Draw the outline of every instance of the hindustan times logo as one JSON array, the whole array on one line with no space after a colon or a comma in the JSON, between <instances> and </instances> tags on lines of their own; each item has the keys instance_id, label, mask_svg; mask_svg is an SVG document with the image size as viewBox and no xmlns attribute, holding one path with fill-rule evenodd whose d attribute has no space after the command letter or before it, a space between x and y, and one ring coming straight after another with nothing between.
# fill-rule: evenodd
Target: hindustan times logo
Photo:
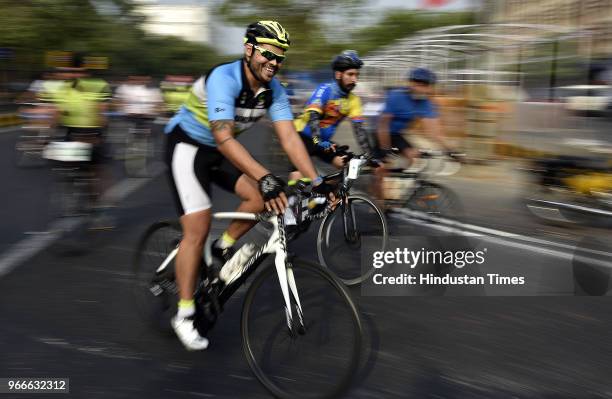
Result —
<instances>
[{"instance_id":1,"label":"hindustan times logo","mask_svg":"<svg viewBox=\"0 0 612 399\"><path fill-rule=\"evenodd\" d=\"M467 265L477 264L481 265L485 262L486 248L480 251L452 251L426 250L422 247L420 250L414 251L404 248L402 249L398 248L394 251L377 251L373 253L373 267L379 269L383 267L387 264L402 264L409 265L412 270L419 265L437 264L452 265L457 268L462 268Z\"/></svg>"}]
</instances>

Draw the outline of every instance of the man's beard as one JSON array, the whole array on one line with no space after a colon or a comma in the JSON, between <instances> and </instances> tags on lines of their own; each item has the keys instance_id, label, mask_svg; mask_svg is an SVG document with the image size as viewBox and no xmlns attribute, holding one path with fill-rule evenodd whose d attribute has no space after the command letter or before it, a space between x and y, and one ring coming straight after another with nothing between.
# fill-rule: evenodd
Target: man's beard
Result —
<instances>
[{"instance_id":1,"label":"man's beard","mask_svg":"<svg viewBox=\"0 0 612 399\"><path fill-rule=\"evenodd\" d=\"M339 80L339 85L342 90L347 93L351 92L356 86L356 84L354 83L346 85L343 85Z\"/></svg>"},{"instance_id":2,"label":"man's beard","mask_svg":"<svg viewBox=\"0 0 612 399\"><path fill-rule=\"evenodd\" d=\"M260 64L256 64L252 62L254 58L250 57L252 58L247 62L249 67L249 68L258 81L265 82L269 81L275 76L279 69L277 66L273 66L268 63ZM271 70L271 75L269 80L265 77L268 75L266 71L267 65L270 65Z\"/></svg>"}]
</instances>

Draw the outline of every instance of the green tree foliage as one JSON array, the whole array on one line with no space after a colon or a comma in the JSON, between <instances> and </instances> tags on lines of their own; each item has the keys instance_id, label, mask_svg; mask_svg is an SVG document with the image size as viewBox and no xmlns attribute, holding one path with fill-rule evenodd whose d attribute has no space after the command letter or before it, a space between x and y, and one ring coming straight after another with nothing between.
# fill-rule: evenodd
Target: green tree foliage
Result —
<instances>
[{"instance_id":1,"label":"green tree foliage","mask_svg":"<svg viewBox=\"0 0 612 399\"><path fill-rule=\"evenodd\" d=\"M468 12L449 12L437 13L403 10L389 10L381 20L373 26L357 30L345 41L331 40L326 34L326 26L322 17L336 14L351 26L360 15L360 6L365 2L361 0L339 0L332 2L325 0L244 0L238 8L235 1L224 0L216 11L228 22L245 26L257 20L278 20L290 33L292 43L286 67L300 69L321 67L328 63L334 54L348 48L355 49L364 54L423 29L449 25L473 23L473 14Z\"/></svg>"},{"instance_id":2,"label":"green tree foliage","mask_svg":"<svg viewBox=\"0 0 612 399\"><path fill-rule=\"evenodd\" d=\"M213 65L228 59L209 47L176 38L146 35L141 27L144 20L131 0L0 0L0 47L11 47L16 55L10 64L13 70L36 72L45 68L44 61L45 52L51 50L77 51L93 55L109 57L112 74L142 73L158 75L169 73L201 74ZM286 67L297 69L317 68L326 65L333 55L346 48L357 49L363 54L422 29L445 25L470 23L473 19L470 13L432 13L390 10L377 25L355 30L344 42L329 37L329 15L340 15L344 24L355 26L352 18L358 18L364 0L337 0L333 2L326 0L246 0L239 3L228 0L220 0L216 12L229 22L243 26L260 19L277 19L289 30L293 44Z\"/></svg>"},{"instance_id":3,"label":"green tree foliage","mask_svg":"<svg viewBox=\"0 0 612 399\"><path fill-rule=\"evenodd\" d=\"M235 1L224 0L217 9L218 14L231 23L244 26L258 20L277 20L289 31L292 44L286 66L290 68L306 68L315 66L323 60L327 61L334 50L342 46L333 46L325 37L325 26L321 19L322 15L330 12L332 6L344 13L363 2L359 0L339 0L335 2L324 0L248 0L240 2L239 7Z\"/></svg>"},{"instance_id":4,"label":"green tree foliage","mask_svg":"<svg viewBox=\"0 0 612 399\"><path fill-rule=\"evenodd\" d=\"M157 75L168 73L176 73L199 74L222 59L212 48L199 44L188 42L179 38L146 35L141 27L144 17L138 13L133 3L127 0L22 0L18 2L10 0L0 0L1 17L0 30L0 47L8 47L13 49L16 55L12 67L21 70L38 71L45 68L44 61L45 52L51 50L73 51L93 55L109 57L112 74L143 73Z\"/></svg>"}]
</instances>

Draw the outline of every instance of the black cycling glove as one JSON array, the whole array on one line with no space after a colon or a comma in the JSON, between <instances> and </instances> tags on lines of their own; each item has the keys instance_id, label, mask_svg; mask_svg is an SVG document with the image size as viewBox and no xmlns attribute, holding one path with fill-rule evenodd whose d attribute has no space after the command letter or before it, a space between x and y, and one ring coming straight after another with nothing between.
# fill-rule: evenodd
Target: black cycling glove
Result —
<instances>
[{"instance_id":1,"label":"black cycling glove","mask_svg":"<svg viewBox=\"0 0 612 399\"><path fill-rule=\"evenodd\" d=\"M284 192L285 184L281 179L271 173L264 176L259 180L258 184L259 190L263 197L264 201L268 201L275 198L279 198L280 193Z\"/></svg>"}]
</instances>

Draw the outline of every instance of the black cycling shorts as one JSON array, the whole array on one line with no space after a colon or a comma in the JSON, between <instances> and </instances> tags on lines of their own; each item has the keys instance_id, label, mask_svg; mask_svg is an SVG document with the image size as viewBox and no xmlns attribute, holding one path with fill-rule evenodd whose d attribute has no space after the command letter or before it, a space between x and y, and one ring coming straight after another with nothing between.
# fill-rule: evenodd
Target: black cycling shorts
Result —
<instances>
[{"instance_id":1,"label":"black cycling shorts","mask_svg":"<svg viewBox=\"0 0 612 399\"><path fill-rule=\"evenodd\" d=\"M413 148L413 146L401 135L391 135L391 145L393 148L397 148L401 152L407 149Z\"/></svg>"},{"instance_id":2,"label":"black cycling shorts","mask_svg":"<svg viewBox=\"0 0 612 399\"><path fill-rule=\"evenodd\" d=\"M168 176L179 215L184 215L208 209L212 206L210 185L212 181L229 192L235 192L235 186L242 173L214 147L209 146L199 143L191 138L177 125L167 137L165 162L168 166Z\"/></svg>"},{"instance_id":3,"label":"black cycling shorts","mask_svg":"<svg viewBox=\"0 0 612 399\"><path fill-rule=\"evenodd\" d=\"M391 148L396 148L401 152L408 148L409 149L414 147L401 135L391 135ZM378 156L382 158L381 154L380 147L377 142L377 148Z\"/></svg>"}]
</instances>

